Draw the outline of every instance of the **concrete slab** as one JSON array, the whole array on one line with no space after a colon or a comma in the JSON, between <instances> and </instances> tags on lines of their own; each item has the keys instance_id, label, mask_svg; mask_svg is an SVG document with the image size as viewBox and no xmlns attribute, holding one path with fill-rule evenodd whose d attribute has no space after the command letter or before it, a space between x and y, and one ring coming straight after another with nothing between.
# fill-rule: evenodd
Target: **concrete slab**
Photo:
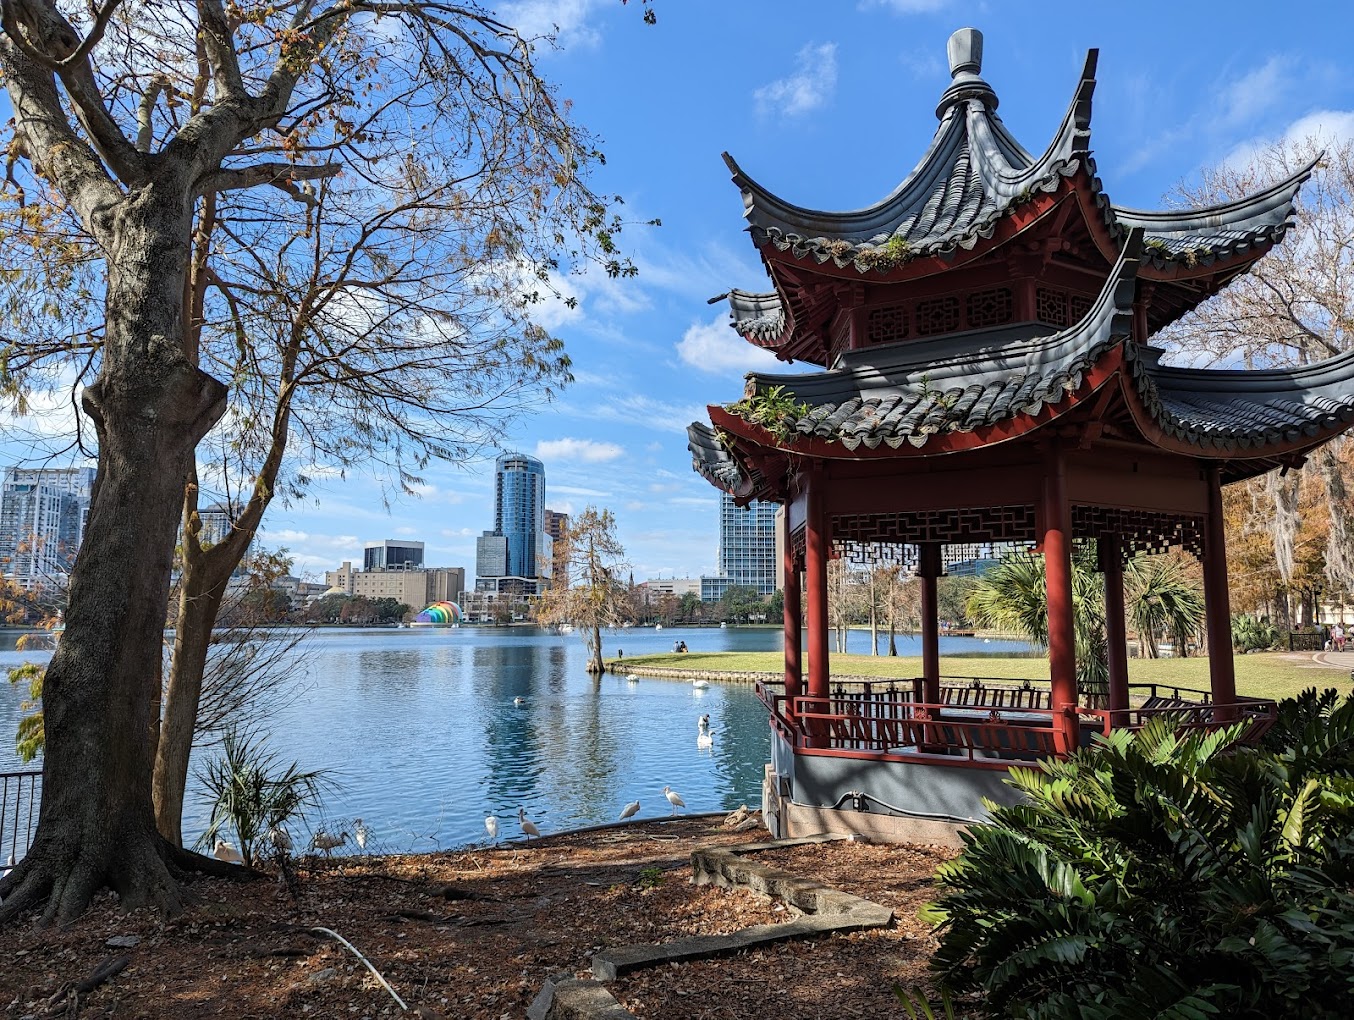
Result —
<instances>
[{"instance_id":1,"label":"concrete slab","mask_svg":"<svg viewBox=\"0 0 1354 1020\"><path fill-rule=\"evenodd\" d=\"M623 1008L610 992L595 981L588 979L578 979L567 973L549 978L527 1010L528 1020L633 1020L633 1014Z\"/></svg>"},{"instance_id":2,"label":"concrete slab","mask_svg":"<svg viewBox=\"0 0 1354 1020\"><path fill-rule=\"evenodd\" d=\"M629 972L666 963L711 958L775 942L890 926L894 919L892 910L864 899L741 857L757 851L820 843L845 837L834 835L816 835L797 839L748 844L727 848L707 848L692 852L693 880L696 884L713 884L723 887L744 886L772 898L779 898L804 914L782 924L751 926L726 936L692 936L662 943L622 946L593 955L592 974L601 981L610 981Z\"/></svg>"}]
</instances>

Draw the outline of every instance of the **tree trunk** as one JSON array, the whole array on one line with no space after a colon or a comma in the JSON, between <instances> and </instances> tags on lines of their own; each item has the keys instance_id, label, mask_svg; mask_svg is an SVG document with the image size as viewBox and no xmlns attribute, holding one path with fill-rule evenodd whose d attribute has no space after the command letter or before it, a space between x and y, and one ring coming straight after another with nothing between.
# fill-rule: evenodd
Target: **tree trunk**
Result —
<instances>
[{"instance_id":1,"label":"tree trunk","mask_svg":"<svg viewBox=\"0 0 1354 1020\"><path fill-rule=\"evenodd\" d=\"M157 829L161 835L176 846L182 847L182 813L190 756L212 633L230 574L229 563L225 571L201 562L200 557L185 557L169 680L165 694L163 718L157 747L152 787Z\"/></svg>"},{"instance_id":2,"label":"tree trunk","mask_svg":"<svg viewBox=\"0 0 1354 1020\"><path fill-rule=\"evenodd\" d=\"M594 675L602 674L604 670L601 648L600 626L593 624L592 629L590 656L587 668L588 673Z\"/></svg>"},{"instance_id":3,"label":"tree trunk","mask_svg":"<svg viewBox=\"0 0 1354 1020\"><path fill-rule=\"evenodd\" d=\"M183 907L178 881L190 859L158 836L152 806L151 783L166 604L184 486L197 443L225 409L225 387L188 363L183 350L182 312L191 209L186 186L172 195L151 186L133 191L106 212L101 240L107 252L106 332L100 376L82 395L83 410L94 420L99 442L99 463L85 535L72 572L66 629L44 677L44 790L33 848L12 874L0 882L0 922L46 899L42 922L67 922L82 913L100 887L112 887L126 909L149 904L171 914Z\"/></svg>"}]
</instances>

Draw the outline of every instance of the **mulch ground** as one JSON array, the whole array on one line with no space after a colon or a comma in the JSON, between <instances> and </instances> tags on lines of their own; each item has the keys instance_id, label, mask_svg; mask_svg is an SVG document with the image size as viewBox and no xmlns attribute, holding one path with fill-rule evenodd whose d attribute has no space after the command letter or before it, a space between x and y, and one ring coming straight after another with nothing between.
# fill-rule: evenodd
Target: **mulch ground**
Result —
<instances>
[{"instance_id":1,"label":"mulch ground","mask_svg":"<svg viewBox=\"0 0 1354 1020\"><path fill-rule=\"evenodd\" d=\"M147 912L121 913L112 896L102 897L82 920L69 929L37 931L20 923L0 932L0 1015L8 1018L69 1016L170 1018L385 1017L403 1013L377 979L339 941L311 930L326 927L354 944L409 1006L429 1017L520 1018L548 976L564 972L587 974L591 955L601 948L701 934L725 934L749 925L782 922L791 912L752 893L690 884L689 854L696 846L752 843L766 832L731 833L715 819L681 819L550 838L518 846L399 857L319 859L303 866L297 900L272 878L242 883L208 879L193 884L200 903L168 923ZM772 1015L834 1017L901 1015L891 986L924 986L933 938L915 914L933 894L932 872L949 851L927 847L879 846L843 842L760 854L766 863L891 906L899 917L896 929L779 945L731 957L641 971L608 987L638 1017L752 1020ZM115 976L85 994L70 986L119 956L127 963Z\"/></svg>"}]
</instances>

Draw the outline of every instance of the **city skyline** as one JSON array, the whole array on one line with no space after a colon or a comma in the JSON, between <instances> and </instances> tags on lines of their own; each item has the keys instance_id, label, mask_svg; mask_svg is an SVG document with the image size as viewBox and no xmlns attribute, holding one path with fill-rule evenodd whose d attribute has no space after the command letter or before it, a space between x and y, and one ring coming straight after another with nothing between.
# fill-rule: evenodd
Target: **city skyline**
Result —
<instances>
[{"instance_id":1,"label":"city skyline","mask_svg":"<svg viewBox=\"0 0 1354 1020\"><path fill-rule=\"evenodd\" d=\"M1001 97L1000 114L1017 138L1038 147L1065 108L1089 47L1101 49L1094 119L1096 153L1109 195L1122 206L1159 207L1179 184L1194 185L1203 167L1240 163L1260 144L1283 137L1354 138L1354 93L1340 48L1354 22L1351 12L1299 3L1289 6L1301 35L1266 33L1267 6L1237 3L1223 20L1205 8L1145 4L1133 20L1089 9L1074 19L1032 19L998 5L872 0L831 10L808 1L720 6L698 0L660 7L658 25L648 26L615 0L585 0L567 5L522 2L501 6L504 18L529 30L558 22L561 48L540 52L541 71L573 105L580 123L601 137L608 164L594 181L600 190L625 196L628 226L617 242L640 266L637 280L614 280L590 271L560 279L564 299L539 306L541 323L566 341L576 382L535 414L506 424L495 447L468 465L428 464L402 496L400 479L375 477L360 466L294 463L292 471L313 481L286 506L280 499L263 519L258 548L288 548L302 575L317 576L346 559L359 563L367 540L412 538L426 542L427 563L474 566L476 537L492 524L495 456L513 449L543 461L550 476L548 508L574 514L590 504L611 509L637 579L718 574L719 495L691 471L684 427L705 417L705 405L739 399L744 371L795 371L745 343L727 325L726 311L705 301L732 288L765 290L766 276L742 228L742 203L719 154L727 149L748 173L775 192L820 209L860 208L890 192L910 171L936 129L935 103L948 81L945 41L958 26L974 25L987 37L984 74ZM13 429L27 428L40 451L67 448L74 431L70 393L55 386L32 395L26 418L10 418L5 462L39 464L44 453L20 445ZM246 481L204 476L203 504L226 502ZM711 74L691 74L694 53ZM746 59L751 39L764 59ZM1173 30L1152 30L1166 14Z\"/></svg>"}]
</instances>

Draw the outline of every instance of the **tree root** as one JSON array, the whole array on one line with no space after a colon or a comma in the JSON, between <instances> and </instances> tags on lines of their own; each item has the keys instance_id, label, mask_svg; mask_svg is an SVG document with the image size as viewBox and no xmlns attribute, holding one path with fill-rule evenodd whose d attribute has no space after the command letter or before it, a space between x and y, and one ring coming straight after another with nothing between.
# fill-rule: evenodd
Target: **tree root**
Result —
<instances>
[{"instance_id":1,"label":"tree root","mask_svg":"<svg viewBox=\"0 0 1354 1020\"><path fill-rule=\"evenodd\" d=\"M118 956L104 961L89 974L78 981L65 983L45 1002L43 1016L53 1018L78 1012L80 996L87 994L115 976L130 964L130 956Z\"/></svg>"},{"instance_id":2,"label":"tree root","mask_svg":"<svg viewBox=\"0 0 1354 1020\"><path fill-rule=\"evenodd\" d=\"M111 836L97 848L84 843L74 845L54 839L39 839L0 886L0 926L41 907L35 926L67 925L83 914L100 888L112 888L124 909L153 906L166 918L176 916L197 899L184 885L196 874L245 882L263 877L261 872L176 847L153 831L120 840Z\"/></svg>"}]
</instances>

